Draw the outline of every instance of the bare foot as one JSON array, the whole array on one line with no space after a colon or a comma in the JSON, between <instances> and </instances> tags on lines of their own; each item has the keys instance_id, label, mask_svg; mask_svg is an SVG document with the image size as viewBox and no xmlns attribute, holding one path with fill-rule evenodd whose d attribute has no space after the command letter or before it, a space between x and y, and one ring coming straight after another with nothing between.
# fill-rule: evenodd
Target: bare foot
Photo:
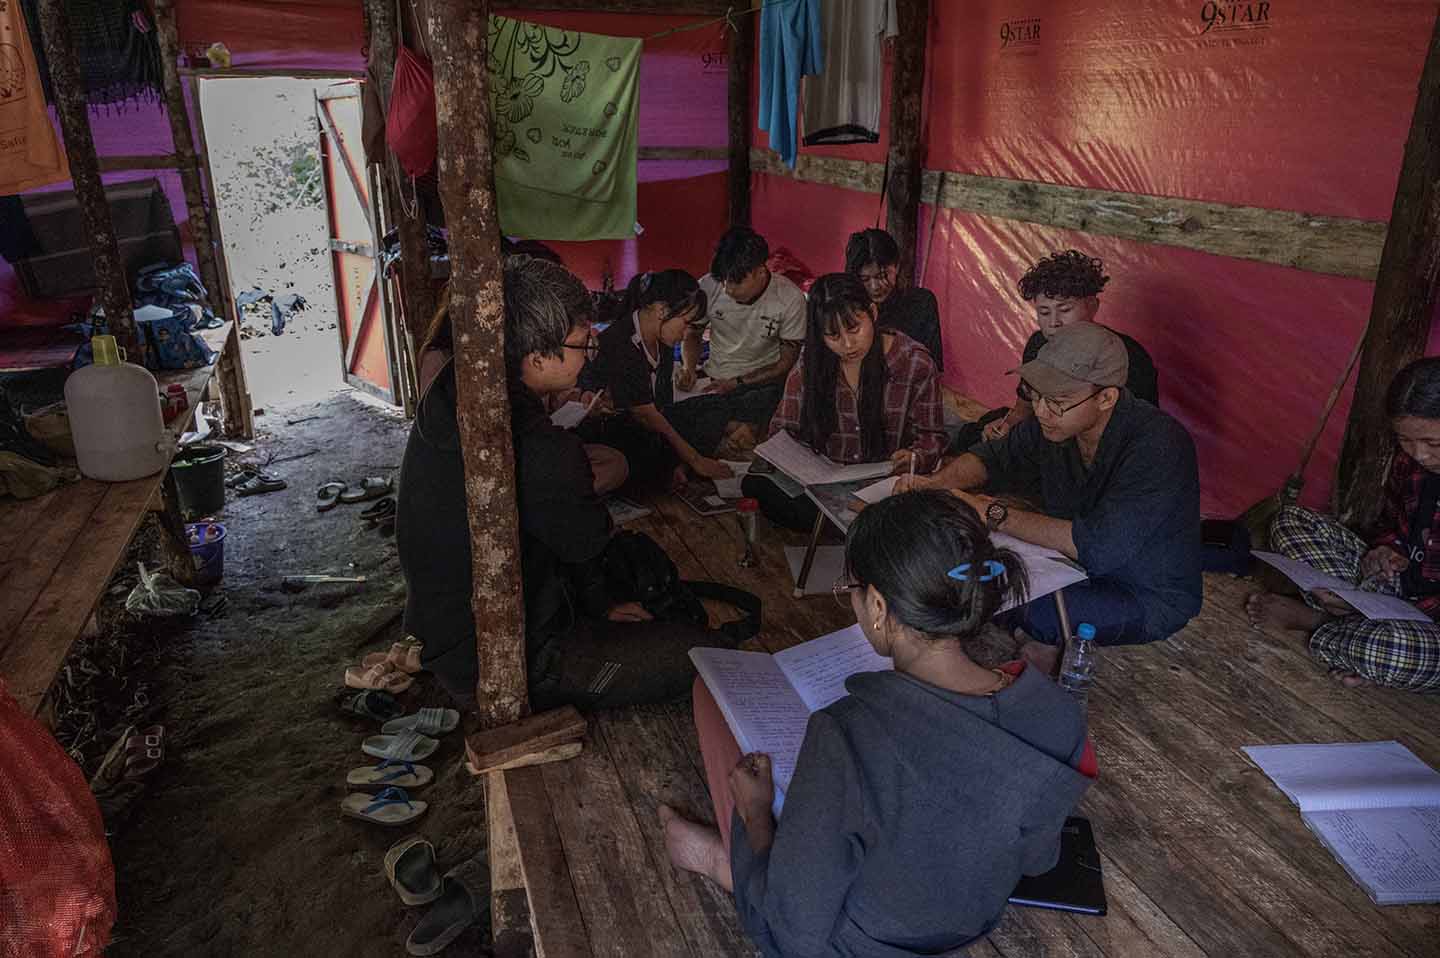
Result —
<instances>
[{"instance_id":1,"label":"bare foot","mask_svg":"<svg viewBox=\"0 0 1440 958\"><path fill-rule=\"evenodd\" d=\"M718 829L687 820L666 803L659 807L659 816L664 832L666 847L671 863L676 867L706 876L728 891L733 891L733 881L729 862Z\"/></svg>"},{"instance_id":2,"label":"bare foot","mask_svg":"<svg viewBox=\"0 0 1440 958\"><path fill-rule=\"evenodd\" d=\"M1061 656L1061 649L1057 646L1053 646L1032 640L1026 640L1020 648L1020 655L1028 663L1039 670L1042 674L1053 677L1058 674Z\"/></svg>"},{"instance_id":3,"label":"bare foot","mask_svg":"<svg viewBox=\"0 0 1440 958\"><path fill-rule=\"evenodd\" d=\"M1371 681L1355 672L1343 669L1331 669L1329 673L1331 677L1347 688L1354 689L1368 687L1372 685Z\"/></svg>"},{"instance_id":4,"label":"bare foot","mask_svg":"<svg viewBox=\"0 0 1440 958\"><path fill-rule=\"evenodd\" d=\"M1245 602L1245 610L1253 628L1259 629L1268 628L1282 630L1312 631L1329 620L1329 616L1314 609L1297 599L1258 591L1248 596Z\"/></svg>"}]
</instances>

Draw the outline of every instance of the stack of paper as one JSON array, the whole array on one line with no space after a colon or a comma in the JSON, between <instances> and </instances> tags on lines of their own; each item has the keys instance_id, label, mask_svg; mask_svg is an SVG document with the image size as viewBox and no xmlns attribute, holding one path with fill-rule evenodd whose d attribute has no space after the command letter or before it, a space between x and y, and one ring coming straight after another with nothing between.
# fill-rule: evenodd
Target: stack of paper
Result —
<instances>
[{"instance_id":1,"label":"stack of paper","mask_svg":"<svg viewBox=\"0 0 1440 958\"><path fill-rule=\"evenodd\" d=\"M783 430L754 448L755 452L804 486L810 486L877 478L889 475L894 465L889 461L841 466L807 448Z\"/></svg>"}]
</instances>

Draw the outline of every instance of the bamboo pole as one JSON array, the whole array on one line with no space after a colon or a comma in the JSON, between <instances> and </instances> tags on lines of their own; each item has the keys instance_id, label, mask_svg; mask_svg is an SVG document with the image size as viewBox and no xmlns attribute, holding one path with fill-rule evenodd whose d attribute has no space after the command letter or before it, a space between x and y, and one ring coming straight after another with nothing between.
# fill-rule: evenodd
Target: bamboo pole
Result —
<instances>
[{"instance_id":1,"label":"bamboo pole","mask_svg":"<svg viewBox=\"0 0 1440 958\"><path fill-rule=\"evenodd\" d=\"M1419 84L1418 93L1375 287L1368 330L1364 338L1354 394L1338 464L1335 500L1340 520L1354 529L1368 530L1378 518L1384 486L1395 444L1383 404L1391 378L1405 365L1423 355L1437 303L1437 285L1440 281L1440 21L1437 17Z\"/></svg>"},{"instance_id":2,"label":"bamboo pole","mask_svg":"<svg viewBox=\"0 0 1440 958\"><path fill-rule=\"evenodd\" d=\"M453 327L459 431L465 471L473 572L473 593L479 673L476 695L482 729L514 722L528 712L524 624L514 466L504 347L503 277L494 182L487 55L489 0L430 0L427 29L434 64L439 146L439 182L451 240L450 315Z\"/></svg>"},{"instance_id":3,"label":"bamboo pole","mask_svg":"<svg viewBox=\"0 0 1440 958\"><path fill-rule=\"evenodd\" d=\"M174 11L174 0L155 0L154 9L161 55L165 103L201 279L208 291L211 308L224 319L226 296L221 286L209 214L202 185L199 160L192 134L189 114L179 73L180 46Z\"/></svg>"},{"instance_id":4,"label":"bamboo pole","mask_svg":"<svg viewBox=\"0 0 1440 958\"><path fill-rule=\"evenodd\" d=\"M42 38L51 76L55 105L61 128L77 201L94 259L94 269L109 329L129 354L139 360L140 355L127 276L120 256L112 219L100 174L96 150L88 116L88 107L70 35L70 26L63 0L40 0L39 7Z\"/></svg>"},{"instance_id":5,"label":"bamboo pole","mask_svg":"<svg viewBox=\"0 0 1440 958\"><path fill-rule=\"evenodd\" d=\"M921 117L930 7L930 0L897 0L897 31L893 60L889 124L887 203L887 227L899 244L898 282L908 286L913 281L918 237L922 170Z\"/></svg>"}]
</instances>

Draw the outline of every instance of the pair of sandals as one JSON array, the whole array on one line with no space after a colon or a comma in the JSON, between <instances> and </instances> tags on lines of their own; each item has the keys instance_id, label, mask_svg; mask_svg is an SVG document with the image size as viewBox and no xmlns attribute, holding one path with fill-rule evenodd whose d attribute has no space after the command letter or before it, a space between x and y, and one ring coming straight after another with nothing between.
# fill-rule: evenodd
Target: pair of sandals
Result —
<instances>
[{"instance_id":1,"label":"pair of sandals","mask_svg":"<svg viewBox=\"0 0 1440 958\"><path fill-rule=\"evenodd\" d=\"M267 493L285 489L289 486L284 479L259 469L245 468L226 480L226 486L234 490L240 497Z\"/></svg>"},{"instance_id":2,"label":"pair of sandals","mask_svg":"<svg viewBox=\"0 0 1440 958\"><path fill-rule=\"evenodd\" d=\"M321 485L317 491L317 511L326 512L341 504L351 504L379 499L393 494L393 483L389 477L363 477L358 488L352 489L348 483L340 480L333 480Z\"/></svg>"},{"instance_id":3,"label":"pair of sandals","mask_svg":"<svg viewBox=\"0 0 1440 958\"><path fill-rule=\"evenodd\" d=\"M341 803L342 814L363 821L392 827L410 824L425 814L429 803L411 800L408 790L424 787L434 781L434 771L419 763L435 753L440 742L416 730L422 728L437 734L453 731L459 722L459 714L453 709L427 709L386 723L382 734L367 738L362 744L363 753L380 760L376 765L352 769L347 775L346 786L357 794L348 795Z\"/></svg>"},{"instance_id":4,"label":"pair of sandals","mask_svg":"<svg viewBox=\"0 0 1440 958\"><path fill-rule=\"evenodd\" d=\"M409 906L432 905L406 940L407 954L418 956L431 956L440 953L474 923L482 913L489 884L488 863L481 857L472 858L442 874L439 870L433 845L419 836L412 836L394 845L386 854L384 862L387 877L403 903Z\"/></svg>"},{"instance_id":5,"label":"pair of sandals","mask_svg":"<svg viewBox=\"0 0 1440 958\"><path fill-rule=\"evenodd\" d=\"M389 652L375 653L365 656L360 666L347 667L343 681L347 687L356 689L377 690L398 694L408 689L414 682L414 675L424 669L419 660L423 646L418 640L409 638L393 644Z\"/></svg>"}]
</instances>

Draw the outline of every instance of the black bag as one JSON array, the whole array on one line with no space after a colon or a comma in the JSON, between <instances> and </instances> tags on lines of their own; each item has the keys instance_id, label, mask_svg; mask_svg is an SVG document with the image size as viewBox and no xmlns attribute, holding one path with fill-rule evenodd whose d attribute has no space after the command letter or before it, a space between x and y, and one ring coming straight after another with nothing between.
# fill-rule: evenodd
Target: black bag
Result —
<instances>
[{"instance_id":1,"label":"black bag","mask_svg":"<svg viewBox=\"0 0 1440 958\"><path fill-rule=\"evenodd\" d=\"M744 618L720 625L719 630L738 643L759 634L761 619L761 600L748 591L714 582L681 580L676 566L662 547L646 534L629 530L616 533L610 541L601 559L607 590L613 600L637 602L658 621L687 623L703 628L709 628L709 619L701 600L706 598L730 604L744 613Z\"/></svg>"}]
</instances>

